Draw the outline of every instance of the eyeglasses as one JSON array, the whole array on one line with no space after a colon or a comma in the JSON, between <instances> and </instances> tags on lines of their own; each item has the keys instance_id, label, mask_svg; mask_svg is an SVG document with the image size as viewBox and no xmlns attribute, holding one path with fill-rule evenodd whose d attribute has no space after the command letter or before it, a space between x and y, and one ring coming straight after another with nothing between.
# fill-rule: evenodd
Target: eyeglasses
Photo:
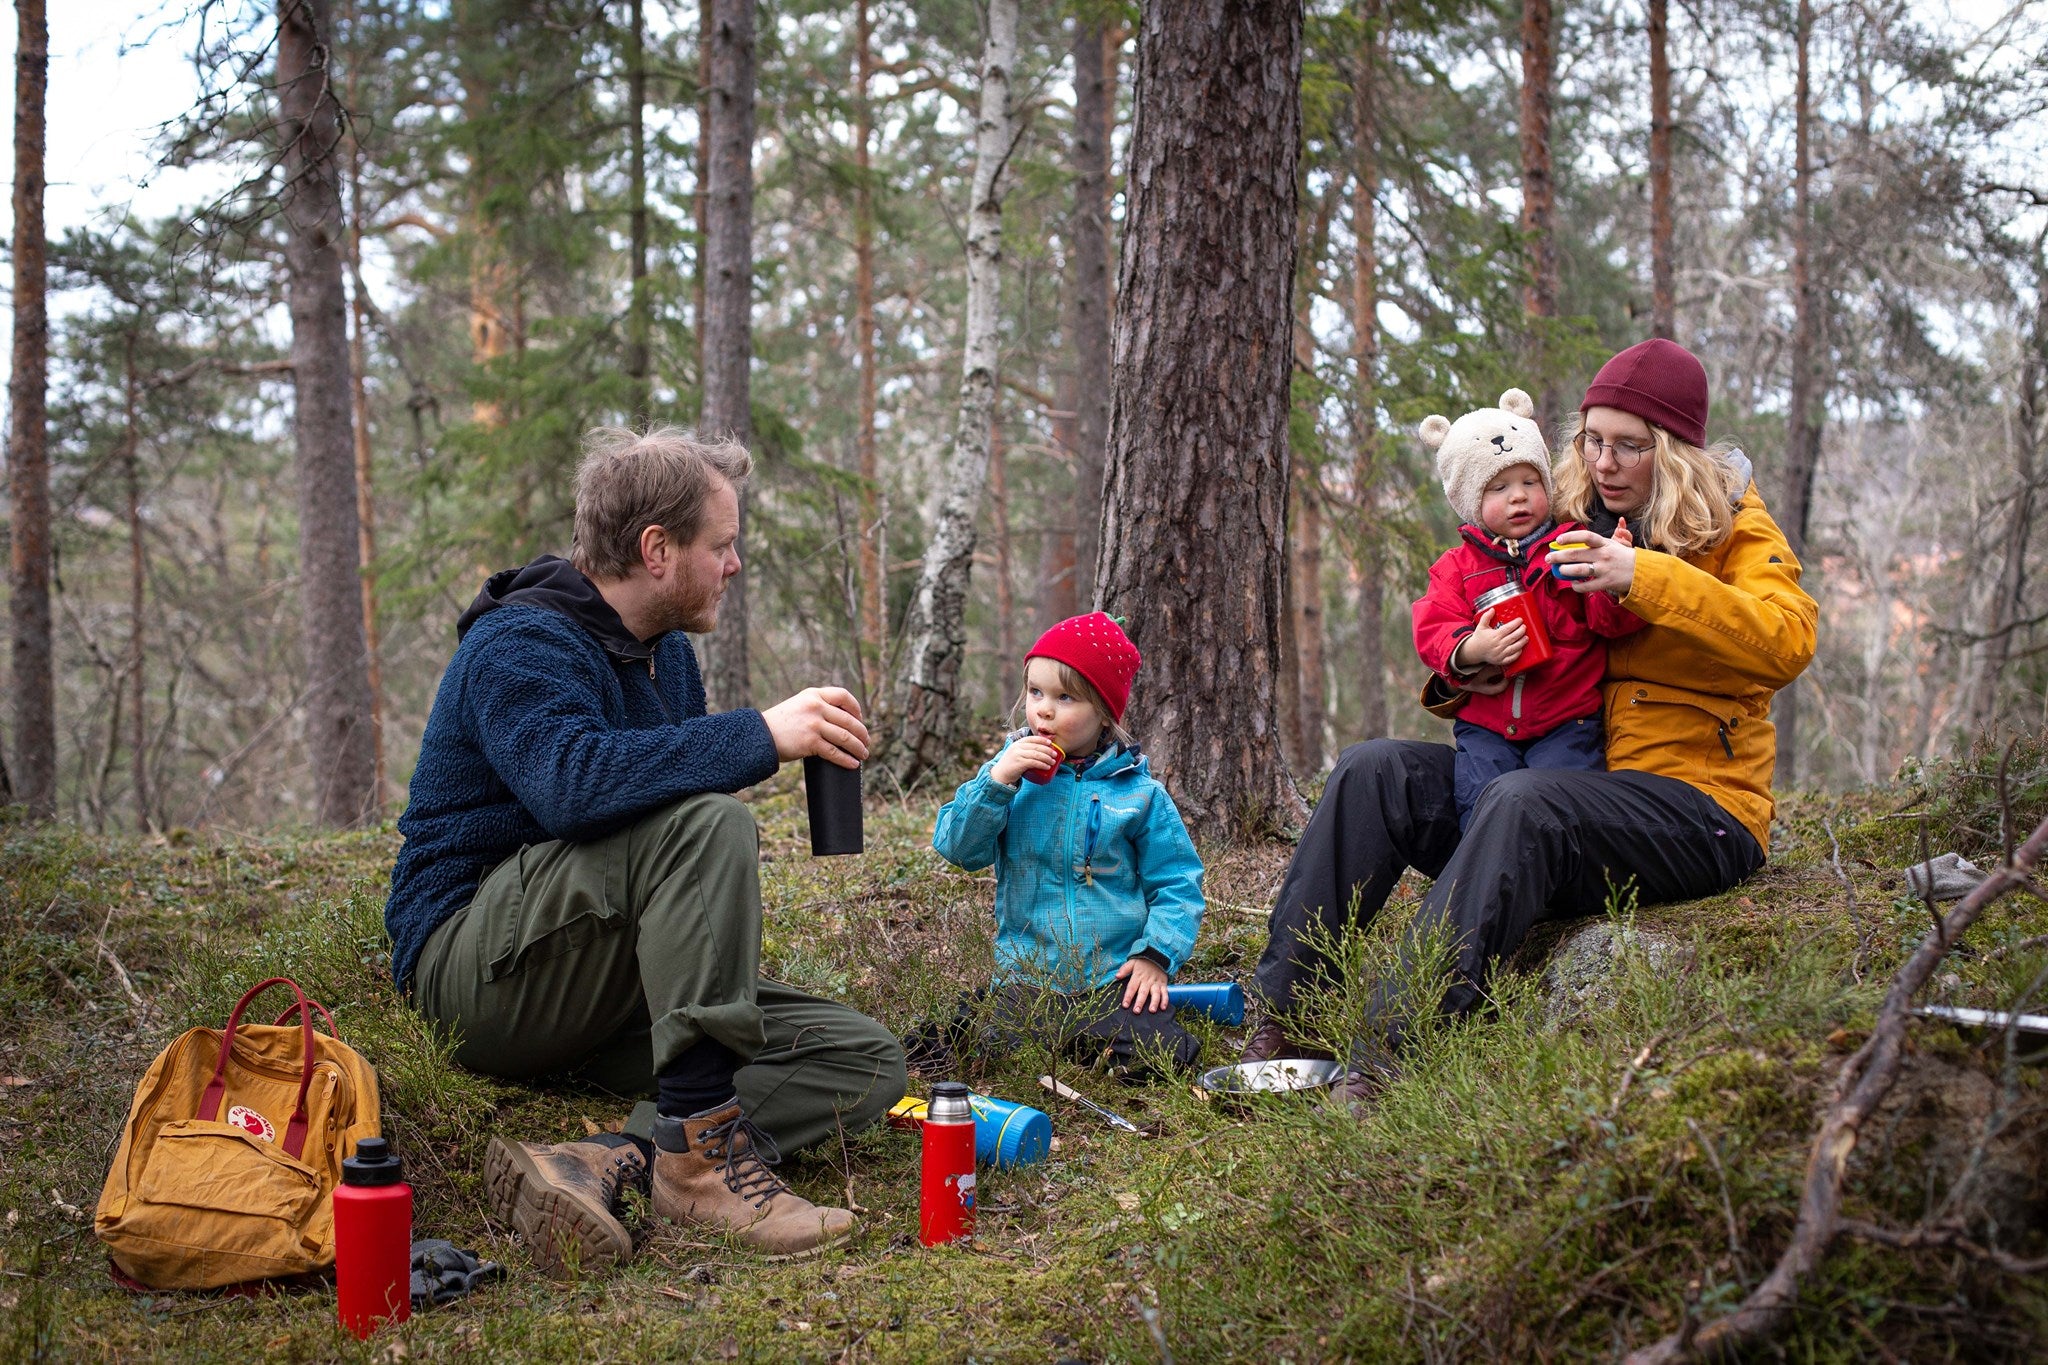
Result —
<instances>
[{"instance_id":1,"label":"eyeglasses","mask_svg":"<svg viewBox=\"0 0 2048 1365\"><path fill-rule=\"evenodd\" d=\"M1576 439L1579 456L1589 465L1597 464L1603 455L1611 453L1619 467L1626 469L1633 469L1653 447L1628 441L1606 442L1589 432L1580 432Z\"/></svg>"}]
</instances>

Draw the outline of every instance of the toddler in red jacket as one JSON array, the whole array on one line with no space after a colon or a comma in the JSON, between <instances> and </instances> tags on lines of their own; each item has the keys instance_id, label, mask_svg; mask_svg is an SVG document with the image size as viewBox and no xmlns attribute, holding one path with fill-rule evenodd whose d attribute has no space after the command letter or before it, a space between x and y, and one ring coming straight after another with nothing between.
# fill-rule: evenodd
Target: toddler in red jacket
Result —
<instances>
[{"instance_id":1,"label":"toddler in red jacket","mask_svg":"<svg viewBox=\"0 0 2048 1365\"><path fill-rule=\"evenodd\" d=\"M1529 595L1553 645L1552 658L1512 675L1497 694L1467 692L1455 718L1455 792L1462 830L1486 786L1502 773L1524 768L1604 770L1600 685L1606 661L1605 640L1627 635L1646 624L1607 593L1580 594L1549 574L1545 553L1553 541L1578 525L1551 519L1550 457L1526 392L1509 388L1498 407L1478 409L1453 422L1431 415L1419 427L1422 442L1436 450L1437 472L1461 525L1461 542L1432 565L1427 593L1413 605L1415 643L1422 660L1453 687L1490 668L1512 669L1529 646L1528 628L1518 619L1496 625L1494 608L1478 609L1478 598L1513 583Z\"/></svg>"}]
</instances>

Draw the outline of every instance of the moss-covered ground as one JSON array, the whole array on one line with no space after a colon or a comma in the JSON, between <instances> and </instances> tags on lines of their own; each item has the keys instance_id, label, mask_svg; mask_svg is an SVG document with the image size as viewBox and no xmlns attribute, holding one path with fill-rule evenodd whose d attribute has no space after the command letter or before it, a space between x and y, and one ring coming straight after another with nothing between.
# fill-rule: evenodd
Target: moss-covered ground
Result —
<instances>
[{"instance_id":1,"label":"moss-covered ground","mask_svg":"<svg viewBox=\"0 0 2048 1365\"><path fill-rule=\"evenodd\" d=\"M1423 1035L1402 1076L1363 1117L1295 1101L1246 1112L1206 1104L1186 1083L1124 1088L1083 1073L1074 1084L1147 1126L1143 1139L1118 1134L1039 1095L1043 1056L1006 1055L972 1078L980 1088L1052 1108L1060 1146L1042 1166L983 1175L980 1234L967 1246L927 1251L916 1244L916 1143L881 1129L785 1166L801 1191L861 1209L857 1238L814 1261L770 1266L729 1245L666 1231L620 1274L568 1284L544 1279L487 1212L479 1171L490 1134L561 1140L624 1114L613 1096L531 1090L458 1073L390 987L379 911L396 835L136 841L0 824L0 1358L389 1361L474 1355L533 1360L1598 1360L1737 1302L1771 1267L1790 1228L1816 1111L1928 917L1901 884L1925 815L1932 850L1997 856L1996 755L1979 755L1852 798L1787 800L1771 867L1731 895L1626 911L1635 926L1599 987L1548 1009L1542 971L1561 931L1540 932L1498 979L1496 1010ZM90 1214L137 1077L181 1028L220 1020L243 986L282 972L321 997L381 1074L387 1132L409 1160L420 1233L446 1236L510 1267L507 1281L359 1344L337 1332L330 1289L245 1298L128 1294L111 1285ZM770 969L906 1029L985 977L990 881L945 867L928 849L934 801L871 807L865 857L813 861L803 843L800 798L787 780L753 794L763 828ZM1979 1237L2021 1254L2042 1254L2043 1080L2003 1047L1925 1023L1914 1028L1914 1081L1857 1158L1849 1203L1855 1215L1903 1226L1931 1215L1969 1219ZM2040 1360L2048 1339L2048 1282L2008 1277L1946 1252L1904 1253L1843 1242L1810 1288L1782 1357L1795 1360ZM1287 847L1207 851L1211 907L1188 979L1248 977ZM2020 897L1988 915L1939 982L1942 999L2003 1008L2024 996L2048 963L2048 905ZM2048 808L2048 766L2029 748L2008 774L2020 835ZM1413 878L1349 956L1371 970L1421 887ZM1207 1063L1232 1060L1241 1032L1205 1027ZM1359 994L1340 981L1319 1007L1333 1032Z\"/></svg>"}]
</instances>

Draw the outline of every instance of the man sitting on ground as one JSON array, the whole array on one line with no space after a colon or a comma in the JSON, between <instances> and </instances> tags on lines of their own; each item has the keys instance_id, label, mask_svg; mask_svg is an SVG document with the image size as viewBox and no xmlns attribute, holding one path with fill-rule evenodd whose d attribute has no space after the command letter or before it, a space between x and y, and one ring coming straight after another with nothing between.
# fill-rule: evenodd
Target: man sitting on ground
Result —
<instances>
[{"instance_id":1,"label":"man sitting on ground","mask_svg":"<svg viewBox=\"0 0 2048 1365\"><path fill-rule=\"evenodd\" d=\"M568 1078L621 1093L654 1094L622 1134L546 1146L492 1139L485 1174L492 1207L551 1269L594 1269L630 1257L634 1245L615 1208L622 1184L650 1185L654 1212L780 1255L805 1253L851 1232L852 1213L803 1200L772 1172L780 1153L874 1123L904 1092L904 1054L887 1029L861 1014L758 976L762 926L756 823L732 794L809 754L851 768L868 754L857 701L842 688L810 688L772 708L710 714L689 632L712 630L727 581L738 572L739 494L752 467L747 451L675 432L592 431L577 476L572 558L545 557L493 576L457 623L459 642L424 731L386 911L396 980L418 1011L455 1035L460 1065L506 1079Z\"/></svg>"}]
</instances>

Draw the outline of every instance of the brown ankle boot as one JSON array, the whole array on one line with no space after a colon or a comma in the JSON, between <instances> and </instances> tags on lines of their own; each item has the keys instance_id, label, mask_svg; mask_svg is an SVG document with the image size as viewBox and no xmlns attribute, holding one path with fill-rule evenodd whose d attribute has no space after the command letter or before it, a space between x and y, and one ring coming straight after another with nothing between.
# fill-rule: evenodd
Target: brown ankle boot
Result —
<instances>
[{"instance_id":1,"label":"brown ankle boot","mask_svg":"<svg viewBox=\"0 0 2048 1365\"><path fill-rule=\"evenodd\" d=\"M494 1215L513 1229L547 1273L561 1277L597 1271L632 1258L633 1238L616 1214L620 1193L629 1185L645 1186L650 1176L639 1148L620 1138L618 1146L590 1140L547 1145L516 1143L494 1136L488 1147L485 1166L486 1189Z\"/></svg>"},{"instance_id":2,"label":"brown ankle boot","mask_svg":"<svg viewBox=\"0 0 2048 1365\"><path fill-rule=\"evenodd\" d=\"M716 1110L686 1118L658 1116L654 1128L656 1149L652 1195L655 1213L676 1222L725 1233L775 1258L805 1255L851 1234L855 1217L846 1209L818 1206L791 1191L771 1169L781 1158L772 1141L746 1118L736 1100Z\"/></svg>"},{"instance_id":3,"label":"brown ankle boot","mask_svg":"<svg viewBox=\"0 0 2048 1365\"><path fill-rule=\"evenodd\" d=\"M1296 1043L1287 1037L1282 1020L1275 1016L1268 1016L1248 1038L1240 1055L1240 1063L1260 1062L1286 1058L1333 1060L1335 1055L1326 1049Z\"/></svg>"}]
</instances>

